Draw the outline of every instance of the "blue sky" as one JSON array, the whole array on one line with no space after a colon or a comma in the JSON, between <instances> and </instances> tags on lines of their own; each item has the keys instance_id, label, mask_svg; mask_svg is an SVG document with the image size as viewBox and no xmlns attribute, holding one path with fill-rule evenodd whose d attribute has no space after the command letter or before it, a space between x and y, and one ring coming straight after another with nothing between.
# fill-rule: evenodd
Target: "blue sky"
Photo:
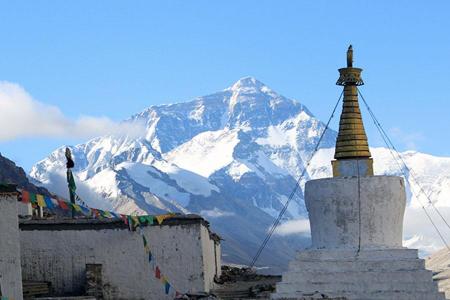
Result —
<instances>
[{"instance_id":1,"label":"blue sky","mask_svg":"<svg viewBox=\"0 0 450 300\"><path fill-rule=\"evenodd\" d=\"M107 117L115 121L124 119L150 105L182 101L223 89L245 75L253 76L285 96L299 100L325 122L340 92L340 88L334 85L338 75L337 68L345 66L345 52L349 42L355 46L355 65L364 69L363 76L366 84L361 90L400 150L413 149L437 155L450 156L449 119L450 71L450 2L444 1L134 1L0 1L0 80L18 84L34 99L46 105L57 106L66 119L76 120L83 116ZM86 140L79 137L14 136L0 142L0 151L27 169L62 144L74 144ZM371 144L375 146L382 144L366 113L366 126ZM41 125L37 119L22 121L37 127ZM3 131L12 130L6 126Z\"/></svg>"}]
</instances>

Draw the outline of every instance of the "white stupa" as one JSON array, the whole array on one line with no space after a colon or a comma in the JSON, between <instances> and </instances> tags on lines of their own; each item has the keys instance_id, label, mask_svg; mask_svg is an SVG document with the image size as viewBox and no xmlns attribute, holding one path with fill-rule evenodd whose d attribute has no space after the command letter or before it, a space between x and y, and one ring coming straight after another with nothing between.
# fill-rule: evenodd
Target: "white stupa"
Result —
<instances>
[{"instance_id":1,"label":"white stupa","mask_svg":"<svg viewBox=\"0 0 450 300\"><path fill-rule=\"evenodd\" d=\"M330 298L345 299L404 299L412 300L445 299L444 295L438 292L437 284L432 280L432 272L425 269L423 260L418 258L418 250L402 247L403 218L406 204L405 187L403 178L394 176L373 176L373 164L359 107L357 86L362 85L361 73L362 69L353 68L353 52L350 45L347 55L347 68L339 69L340 77L336 84L344 86L343 110L341 115L334 162L332 161L333 177L308 181L305 186L305 199L311 227L312 245L308 250L300 251L295 260L290 262L288 271L283 274L281 282L277 284L276 293L272 294L272 299L311 299L307 296L322 294Z\"/></svg>"}]
</instances>

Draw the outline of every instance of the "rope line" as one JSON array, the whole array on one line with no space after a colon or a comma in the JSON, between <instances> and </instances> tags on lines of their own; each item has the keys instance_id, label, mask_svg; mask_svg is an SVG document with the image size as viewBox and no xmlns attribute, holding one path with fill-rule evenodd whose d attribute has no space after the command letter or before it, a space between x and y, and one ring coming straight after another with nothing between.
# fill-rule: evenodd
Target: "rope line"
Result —
<instances>
[{"instance_id":1,"label":"rope line","mask_svg":"<svg viewBox=\"0 0 450 300\"><path fill-rule=\"evenodd\" d=\"M429 195L425 192L423 188L419 183L413 171L408 166L385 131L373 112L359 89L357 88L358 92L370 115L374 123L382 138L390 152L400 171L408 182L411 177L415 183L419 188L419 192L423 193L428 200L428 202L434 209L450 230L450 225L445 219L431 200ZM450 247L435 223L426 209L422 201L420 199L418 194L417 198L423 210L444 244L449 251ZM407 177L407 171L411 175ZM403 167L400 165L399 160L403 165ZM411 182L409 182L410 187L412 187ZM397 155L394 154L394 150Z\"/></svg>"},{"instance_id":2,"label":"rope line","mask_svg":"<svg viewBox=\"0 0 450 300\"><path fill-rule=\"evenodd\" d=\"M294 189L293 189L278 216L272 225L269 231L264 240L258 249L250 264L250 268L253 268L256 262L269 241L275 230L280 223L281 220L288 207L290 202L294 197L300 187L300 183L302 179L305 175L310 164L312 159L318 150L321 142L325 134L329 127L331 121L342 98L344 92L342 91L327 123L323 131L322 132L320 137L316 144L314 149L305 166L301 174L296 182Z\"/></svg>"}]
</instances>

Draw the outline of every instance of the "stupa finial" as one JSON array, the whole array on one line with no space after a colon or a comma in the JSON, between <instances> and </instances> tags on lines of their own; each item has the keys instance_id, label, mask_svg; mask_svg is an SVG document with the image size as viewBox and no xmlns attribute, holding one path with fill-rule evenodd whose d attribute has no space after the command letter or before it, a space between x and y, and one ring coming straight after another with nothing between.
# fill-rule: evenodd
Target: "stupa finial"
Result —
<instances>
[{"instance_id":1,"label":"stupa finial","mask_svg":"<svg viewBox=\"0 0 450 300\"><path fill-rule=\"evenodd\" d=\"M353 49L351 44L348 48L347 53L347 67L353 67Z\"/></svg>"}]
</instances>

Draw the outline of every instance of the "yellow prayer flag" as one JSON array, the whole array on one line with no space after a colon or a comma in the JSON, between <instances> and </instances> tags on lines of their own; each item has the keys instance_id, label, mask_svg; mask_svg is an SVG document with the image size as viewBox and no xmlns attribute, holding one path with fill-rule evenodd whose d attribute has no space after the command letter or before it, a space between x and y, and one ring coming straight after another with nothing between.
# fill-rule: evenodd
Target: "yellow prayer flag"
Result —
<instances>
[{"instance_id":1,"label":"yellow prayer flag","mask_svg":"<svg viewBox=\"0 0 450 300\"><path fill-rule=\"evenodd\" d=\"M43 195L37 194L36 197L37 202L38 206L44 208L42 207L46 207L46 205L45 200Z\"/></svg>"},{"instance_id":2,"label":"yellow prayer flag","mask_svg":"<svg viewBox=\"0 0 450 300\"><path fill-rule=\"evenodd\" d=\"M162 215L158 215L154 217L157 219L158 224L160 224L166 219L174 215L172 214L166 214Z\"/></svg>"},{"instance_id":3,"label":"yellow prayer flag","mask_svg":"<svg viewBox=\"0 0 450 300\"><path fill-rule=\"evenodd\" d=\"M75 211L79 212L83 212L82 211L80 206L76 204L72 204L72 206L75 210Z\"/></svg>"},{"instance_id":4,"label":"yellow prayer flag","mask_svg":"<svg viewBox=\"0 0 450 300\"><path fill-rule=\"evenodd\" d=\"M134 224L139 224L139 218L136 216L131 216L132 219Z\"/></svg>"},{"instance_id":5,"label":"yellow prayer flag","mask_svg":"<svg viewBox=\"0 0 450 300\"><path fill-rule=\"evenodd\" d=\"M157 215L159 216L155 216L156 219L159 225L160 224L162 223L164 219L164 215Z\"/></svg>"}]
</instances>

